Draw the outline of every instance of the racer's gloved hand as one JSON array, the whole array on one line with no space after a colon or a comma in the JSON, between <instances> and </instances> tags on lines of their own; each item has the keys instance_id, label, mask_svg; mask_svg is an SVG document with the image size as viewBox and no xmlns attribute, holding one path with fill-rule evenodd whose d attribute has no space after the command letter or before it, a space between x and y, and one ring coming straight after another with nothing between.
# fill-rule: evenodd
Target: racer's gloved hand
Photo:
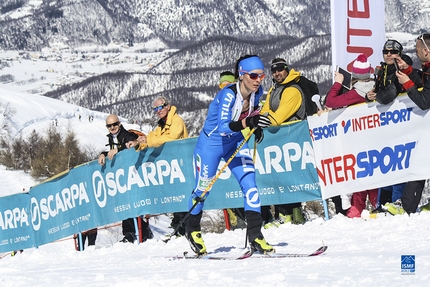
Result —
<instances>
[{"instance_id":1,"label":"racer's gloved hand","mask_svg":"<svg viewBox=\"0 0 430 287\"><path fill-rule=\"evenodd\" d=\"M251 128L255 128L262 127L262 128L267 127L271 125L271 121L270 120L267 116L263 115L254 115L256 116L246 118L246 125Z\"/></svg>"}]
</instances>

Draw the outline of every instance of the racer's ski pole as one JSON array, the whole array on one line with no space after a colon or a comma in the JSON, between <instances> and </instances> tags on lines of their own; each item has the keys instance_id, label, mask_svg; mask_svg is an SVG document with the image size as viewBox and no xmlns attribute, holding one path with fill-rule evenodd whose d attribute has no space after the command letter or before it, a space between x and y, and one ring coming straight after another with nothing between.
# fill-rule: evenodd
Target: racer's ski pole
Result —
<instances>
[{"instance_id":1,"label":"racer's ski pole","mask_svg":"<svg viewBox=\"0 0 430 287\"><path fill-rule=\"evenodd\" d=\"M174 236L179 229L182 225L187 219L190 215L191 213L199 203L204 201L205 196L210 190L213 185L216 181L221 175L240 150L245 144L249 139L254 132L256 128L252 128L241 143L231 156L226 162L216 175L211 181L201 195L197 198L196 198L195 202L187 213L186 213L172 233L165 238L163 241L167 243L170 239L173 235Z\"/></svg>"}]
</instances>

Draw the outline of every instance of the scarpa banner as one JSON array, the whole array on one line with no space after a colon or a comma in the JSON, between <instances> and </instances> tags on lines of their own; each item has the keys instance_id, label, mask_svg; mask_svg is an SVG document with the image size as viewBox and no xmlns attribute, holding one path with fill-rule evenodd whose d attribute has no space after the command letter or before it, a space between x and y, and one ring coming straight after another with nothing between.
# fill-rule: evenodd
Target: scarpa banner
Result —
<instances>
[{"instance_id":1,"label":"scarpa banner","mask_svg":"<svg viewBox=\"0 0 430 287\"><path fill-rule=\"evenodd\" d=\"M18 250L34 246L36 245L35 234L31 224L30 201L30 197L28 193L19 194L3 197L0 198L0 251L7 251Z\"/></svg>"},{"instance_id":2,"label":"scarpa banner","mask_svg":"<svg viewBox=\"0 0 430 287\"><path fill-rule=\"evenodd\" d=\"M425 130L430 124L429 110L421 110L406 96L400 96L390 105L382 105L375 103L363 104L344 109L334 110L327 113L323 113L320 117L316 116L308 117L310 132L315 152L317 170L320 181L323 198L328 198L332 196L387 186L408 181L426 179L430 177L428 144L430 140L430 134Z\"/></svg>"},{"instance_id":3,"label":"scarpa banner","mask_svg":"<svg viewBox=\"0 0 430 287\"><path fill-rule=\"evenodd\" d=\"M1 229L0 242L10 242L18 238L22 244L17 243L14 247L21 249L44 244L88 229L144 214L155 214L188 210L188 200L194 187L193 153L197 138L190 138L167 143L158 148L152 148L137 152L133 149L122 151L102 167L95 161L76 167L30 189L29 194L10 196L4 204L5 198L0 198ZM307 122L303 121L279 127L266 129L264 141L258 145L255 156L256 179L263 205L309 201L321 198L312 145ZM205 202L205 209L219 209L231 207L243 207L244 202L243 195L235 178L227 167L215 183L208 198ZM0 251L12 250L10 244L0 245ZM220 162L220 168L226 163Z\"/></svg>"}]
</instances>

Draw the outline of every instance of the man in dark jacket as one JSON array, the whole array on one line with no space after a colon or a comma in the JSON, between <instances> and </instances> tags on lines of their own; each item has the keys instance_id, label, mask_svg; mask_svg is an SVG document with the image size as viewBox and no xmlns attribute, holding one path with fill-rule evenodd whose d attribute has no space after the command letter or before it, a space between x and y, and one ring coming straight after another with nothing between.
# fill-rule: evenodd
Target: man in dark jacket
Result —
<instances>
[{"instance_id":1,"label":"man in dark jacket","mask_svg":"<svg viewBox=\"0 0 430 287\"><path fill-rule=\"evenodd\" d=\"M127 148L126 144L137 139L138 135L132 132L127 131L122 125L117 115L111 114L106 119L106 126L109 131L109 134L107 134L108 140L109 151L105 151L101 153L98 159L99 164L103 166L106 162L106 157L111 160L119 152ZM136 232L133 217L122 221L122 231L124 238L120 241L125 242L129 242L133 243L136 238Z\"/></svg>"},{"instance_id":2,"label":"man in dark jacket","mask_svg":"<svg viewBox=\"0 0 430 287\"><path fill-rule=\"evenodd\" d=\"M410 67L405 63L402 64L408 67L396 74L399 82L403 87L406 91L409 97L420 109L425 110L430 108L430 52L429 48L430 44L430 34L423 34L417 38L416 45L416 54L420 60L422 64L422 82L423 90L419 89L421 85L417 85L408 72Z\"/></svg>"},{"instance_id":3,"label":"man in dark jacket","mask_svg":"<svg viewBox=\"0 0 430 287\"><path fill-rule=\"evenodd\" d=\"M419 36L416 41L416 53L422 64L422 83L423 88L419 89L421 85L417 85L411 76L410 72L412 67L410 67L407 63L399 61L402 70L396 73L399 82L406 91L409 97L420 109L425 110L430 108L430 48L429 50L430 42L430 34L425 33ZM408 214L416 211L420 201L426 180L417 180L406 184L405 189L401 198L401 203L404 209Z\"/></svg>"}]
</instances>

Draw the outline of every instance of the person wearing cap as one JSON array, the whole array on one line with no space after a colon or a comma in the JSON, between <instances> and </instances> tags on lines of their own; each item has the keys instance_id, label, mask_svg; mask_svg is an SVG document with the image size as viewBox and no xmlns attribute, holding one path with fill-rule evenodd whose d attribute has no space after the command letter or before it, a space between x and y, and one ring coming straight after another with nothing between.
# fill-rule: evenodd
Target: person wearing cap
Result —
<instances>
[{"instance_id":1,"label":"person wearing cap","mask_svg":"<svg viewBox=\"0 0 430 287\"><path fill-rule=\"evenodd\" d=\"M293 81L298 81L300 78L300 72L294 70L293 68L290 70L285 60L281 58L276 58L272 60L271 69L273 80L273 85L268 92L265 103L262 108L261 114L268 113L271 120L272 125L280 125L285 122L303 119L306 117L305 110L305 106L303 102L301 93L295 84L284 89L285 85Z\"/></svg>"},{"instance_id":2,"label":"person wearing cap","mask_svg":"<svg viewBox=\"0 0 430 287\"><path fill-rule=\"evenodd\" d=\"M271 63L271 71L273 79L273 84L268 93L264 104L260 113L263 114L267 113L271 121L271 125L278 126L283 123L306 118L305 104L302 98L302 94L297 85L286 86L293 81L299 81L301 73L289 68L284 58L274 58ZM297 224L302 224L306 221L303 215L300 202L287 204L275 205L275 222L269 216L265 218L265 228L276 226L283 223L290 222Z\"/></svg>"},{"instance_id":3,"label":"person wearing cap","mask_svg":"<svg viewBox=\"0 0 430 287\"><path fill-rule=\"evenodd\" d=\"M359 54L353 64L352 71L352 89L348 90L342 86L344 78L343 74L336 71L334 78L335 82L327 94L325 101L325 106L333 109L345 107L352 105L371 101L375 100L376 95L370 93L374 87L374 82L371 76L371 66L366 55L364 54Z\"/></svg>"},{"instance_id":4,"label":"person wearing cap","mask_svg":"<svg viewBox=\"0 0 430 287\"><path fill-rule=\"evenodd\" d=\"M405 62L398 62L401 70L395 74L403 89L406 91L408 96L420 109L425 110L430 108L430 38L430 34L424 33L419 36L416 40L416 54L421 62L422 70L422 78L418 84L413 78L413 71L412 66ZM420 201L425 184L425 180L419 180L407 182L400 200L385 206L388 211L396 213L396 212L400 213L405 212L409 214L416 212Z\"/></svg>"},{"instance_id":5,"label":"person wearing cap","mask_svg":"<svg viewBox=\"0 0 430 287\"><path fill-rule=\"evenodd\" d=\"M233 72L229 71L224 71L220 73L219 84L219 88L222 89L226 86L235 82L236 82L236 80Z\"/></svg>"},{"instance_id":6,"label":"person wearing cap","mask_svg":"<svg viewBox=\"0 0 430 287\"><path fill-rule=\"evenodd\" d=\"M251 248L261 252L272 252L273 248L265 239L261 231L262 222L259 193L256 184L254 164L247 144L241 131L248 127L252 130L266 127L270 125L270 120L265 116L258 113L259 100L263 93L261 84L265 76L263 63L257 55L247 55L242 57L237 61L235 75L238 80L234 85L230 85L219 91L209 106L208 113L194 151L194 163L196 178L196 183L189 200L189 216L186 223L186 236L192 249L198 255L206 254L206 247L202 237L200 221L201 221L204 204L214 180L216 180L218 167L221 160L230 161L229 168L237 180L244 196L244 207L247 224L247 233Z\"/></svg>"},{"instance_id":7,"label":"person wearing cap","mask_svg":"<svg viewBox=\"0 0 430 287\"><path fill-rule=\"evenodd\" d=\"M402 55L403 47L398 41L393 39L388 39L385 43L382 51L383 53L384 62L381 62L381 66L382 74L378 76L376 80L377 84L378 90L375 91L376 95L376 99L379 103L383 104L387 104L392 102L400 93L405 91L402 86L399 82L396 76L396 71L401 69L407 66L406 62L403 59L409 60ZM416 71L411 69L409 75L415 83L421 84L421 80L419 76Z\"/></svg>"},{"instance_id":8,"label":"person wearing cap","mask_svg":"<svg viewBox=\"0 0 430 287\"><path fill-rule=\"evenodd\" d=\"M325 101L326 107L333 109L346 107L356 104L363 103L375 100L376 94L370 93L374 88L374 82L371 76L371 66L366 55L364 54L359 54L353 64L352 69L352 87L350 91L342 86L344 78L343 74L336 71L334 78L335 82L327 94ZM363 191L354 192L351 197L350 205L346 212L345 211L346 216L351 218L360 217L362 212L366 206L366 197L375 209L377 206L377 201L378 189L371 189ZM343 213L344 208L339 205L336 207L337 213ZM332 198L333 202L340 201L340 197Z\"/></svg>"},{"instance_id":9,"label":"person wearing cap","mask_svg":"<svg viewBox=\"0 0 430 287\"><path fill-rule=\"evenodd\" d=\"M188 138L188 132L184 120L178 115L176 106L170 104L167 98L161 96L156 98L152 103L153 111L159 119L157 123L157 127L146 135L139 136L135 141L128 143L128 147L134 147L138 151L142 150L148 147L153 147L155 148L160 146L167 142L180 139ZM185 228L182 224L180 227L180 223L187 212L174 212L171 224L171 228L177 229L175 236L185 235Z\"/></svg>"}]
</instances>

